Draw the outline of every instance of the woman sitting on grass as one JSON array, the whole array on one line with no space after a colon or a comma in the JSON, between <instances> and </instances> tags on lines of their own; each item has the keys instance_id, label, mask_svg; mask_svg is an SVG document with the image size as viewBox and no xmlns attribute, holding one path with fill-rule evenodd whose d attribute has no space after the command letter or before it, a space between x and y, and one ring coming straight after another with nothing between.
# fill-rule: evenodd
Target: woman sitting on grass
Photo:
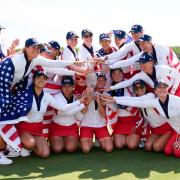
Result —
<instances>
[{"instance_id":1,"label":"woman sitting on grass","mask_svg":"<svg viewBox=\"0 0 180 180\"><path fill-rule=\"evenodd\" d=\"M43 133L43 129L44 127L42 122L43 120L43 116L45 113L49 105L54 108L63 112L72 110L74 107L74 109L82 103L78 100L74 103L69 104L65 105L61 104L61 102L57 102L52 96L44 92L43 89L45 85L47 78L46 73L45 75L43 71L37 71L34 73L33 80L33 87L32 85L33 93L33 100L32 107L29 113L27 114L28 122L22 122L17 125L17 129L22 143L23 147L29 150L34 150L35 154L43 158L47 158L49 156L50 152L48 143L45 138Z\"/></svg>"}]
</instances>

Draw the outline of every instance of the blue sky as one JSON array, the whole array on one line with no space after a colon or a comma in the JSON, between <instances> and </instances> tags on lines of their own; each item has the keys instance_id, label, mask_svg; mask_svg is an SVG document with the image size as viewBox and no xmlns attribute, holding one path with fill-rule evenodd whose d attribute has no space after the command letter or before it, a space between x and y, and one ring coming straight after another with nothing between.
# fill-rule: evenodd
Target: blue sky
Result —
<instances>
[{"instance_id":1,"label":"blue sky","mask_svg":"<svg viewBox=\"0 0 180 180\"><path fill-rule=\"evenodd\" d=\"M179 15L180 1L178 0L125 0L52 0L0 0L0 24L6 27L6 29L3 33L8 43L15 38L20 38L22 47L26 38L35 37L43 42L47 42L52 39L59 41L62 46L66 46L65 36L68 31L73 30L77 32L80 35L82 29L87 28L91 29L94 33L94 43L98 46L98 35L103 32L107 32L113 29L124 29L127 33L133 24L140 23L144 28L146 33L152 35L153 41L159 44L170 45L180 45L180 34ZM80 39L79 46L81 43Z\"/></svg>"}]
</instances>

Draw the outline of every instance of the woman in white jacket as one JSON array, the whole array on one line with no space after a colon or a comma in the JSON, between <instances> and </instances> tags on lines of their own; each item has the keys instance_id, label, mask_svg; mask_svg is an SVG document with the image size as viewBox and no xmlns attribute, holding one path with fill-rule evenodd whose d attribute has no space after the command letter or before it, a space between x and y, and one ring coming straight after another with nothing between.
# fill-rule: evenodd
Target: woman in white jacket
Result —
<instances>
[{"instance_id":1,"label":"woman in white jacket","mask_svg":"<svg viewBox=\"0 0 180 180\"><path fill-rule=\"evenodd\" d=\"M78 127L77 122L78 117L77 119L78 112L79 112L85 107L83 103L81 102L84 102L84 98L80 98L77 102L73 93L74 87L74 81L72 77L71 76L67 76L62 78L61 86L62 90L63 91L59 93L54 96L54 97L59 104L63 107L64 106L76 104L71 110L62 112L60 110L55 112L53 117L53 121L50 125L49 132L49 138L50 146L53 152L58 153L59 153L63 150L67 150L66 151L71 153L77 150L78 147L79 135Z\"/></svg>"},{"instance_id":2,"label":"woman in white jacket","mask_svg":"<svg viewBox=\"0 0 180 180\"><path fill-rule=\"evenodd\" d=\"M117 97L109 98L105 101L108 102L115 102L118 104L126 105L130 106L134 106L142 108L156 108L156 109L159 113L173 129L175 132L168 141L165 147L164 152L168 155L174 154L175 156L179 158L180 156L180 120L179 122L180 116L180 108L179 110L180 104L180 98L176 96L168 94L168 84L162 80L160 81L156 81L155 86L155 93L157 96L157 98L153 99L146 100L146 99L140 101L128 100L121 99Z\"/></svg>"},{"instance_id":3,"label":"woman in white jacket","mask_svg":"<svg viewBox=\"0 0 180 180\"><path fill-rule=\"evenodd\" d=\"M84 107L79 100L78 100L72 104L63 105L61 102L57 102L51 95L46 93L43 90L43 86L44 88L47 78L47 76L41 71L37 71L34 73L33 80L33 84L32 88L33 92L33 100L31 110L28 112L27 117L28 121L26 122L21 122L17 125L17 129L23 146L27 149L30 150L34 150L35 153L39 156L43 158L44 158L48 157L50 152L48 143L45 138L43 132L43 127L44 127L42 122L43 120L43 116L45 113L49 105L54 108L63 112L71 111L79 107L75 107L78 106L83 106L82 109ZM23 105L22 106L22 108L26 108Z\"/></svg>"},{"instance_id":4,"label":"woman in white jacket","mask_svg":"<svg viewBox=\"0 0 180 180\"><path fill-rule=\"evenodd\" d=\"M112 86L108 89L106 91L118 89L130 86L134 83L133 82L139 79L140 79L146 82L152 89L154 88L154 84L156 80L163 79L168 84L170 93L175 95L180 96L180 76L178 72L175 69L165 65L154 65L154 61L153 56L149 53L143 53L140 58L139 61L141 68L142 72L138 73L128 80L121 82L113 86Z\"/></svg>"}]
</instances>

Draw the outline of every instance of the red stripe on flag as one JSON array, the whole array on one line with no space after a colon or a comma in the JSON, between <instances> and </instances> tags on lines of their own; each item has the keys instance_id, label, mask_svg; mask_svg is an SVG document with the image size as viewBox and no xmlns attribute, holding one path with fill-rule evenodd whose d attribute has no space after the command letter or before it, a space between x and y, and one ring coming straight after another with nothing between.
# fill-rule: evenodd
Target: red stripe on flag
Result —
<instances>
[{"instance_id":1,"label":"red stripe on flag","mask_svg":"<svg viewBox=\"0 0 180 180\"><path fill-rule=\"evenodd\" d=\"M14 132L9 139L12 141L13 141L18 137L18 133L16 132Z\"/></svg>"},{"instance_id":2,"label":"red stripe on flag","mask_svg":"<svg viewBox=\"0 0 180 180\"><path fill-rule=\"evenodd\" d=\"M19 144L18 146L21 150L22 148L22 144Z\"/></svg>"},{"instance_id":3,"label":"red stripe on flag","mask_svg":"<svg viewBox=\"0 0 180 180\"><path fill-rule=\"evenodd\" d=\"M13 125L9 124L10 125L6 125L2 128L2 132L5 134L11 129Z\"/></svg>"}]
</instances>

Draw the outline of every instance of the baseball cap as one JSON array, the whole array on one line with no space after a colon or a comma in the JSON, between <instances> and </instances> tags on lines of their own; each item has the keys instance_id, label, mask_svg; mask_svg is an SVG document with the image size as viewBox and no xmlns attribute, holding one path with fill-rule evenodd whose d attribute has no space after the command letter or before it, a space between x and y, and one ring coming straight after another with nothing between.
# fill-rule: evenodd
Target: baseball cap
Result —
<instances>
[{"instance_id":1,"label":"baseball cap","mask_svg":"<svg viewBox=\"0 0 180 180\"><path fill-rule=\"evenodd\" d=\"M66 36L67 41L68 39L72 39L74 37L80 38L79 37L74 31L71 31L67 33Z\"/></svg>"},{"instance_id":2,"label":"baseball cap","mask_svg":"<svg viewBox=\"0 0 180 180\"><path fill-rule=\"evenodd\" d=\"M46 45L45 44L41 44L40 49L40 53L41 53L45 52L50 54L52 51L48 49Z\"/></svg>"},{"instance_id":3,"label":"baseball cap","mask_svg":"<svg viewBox=\"0 0 180 180\"><path fill-rule=\"evenodd\" d=\"M152 54L147 52L144 52L140 57L138 61L137 62L141 63L139 64L144 64L149 61L154 61L153 58Z\"/></svg>"},{"instance_id":4,"label":"baseball cap","mask_svg":"<svg viewBox=\"0 0 180 180\"><path fill-rule=\"evenodd\" d=\"M106 80L106 76L104 72L98 72L96 73L97 77L97 78L102 77Z\"/></svg>"},{"instance_id":5,"label":"baseball cap","mask_svg":"<svg viewBox=\"0 0 180 180\"><path fill-rule=\"evenodd\" d=\"M113 30L113 32L114 36L118 38L118 39L122 39L126 38L126 32L123 30Z\"/></svg>"},{"instance_id":6,"label":"baseball cap","mask_svg":"<svg viewBox=\"0 0 180 180\"><path fill-rule=\"evenodd\" d=\"M25 47L33 46L37 45L41 45L40 44L37 39L34 38L30 38L26 40L25 43Z\"/></svg>"},{"instance_id":7,"label":"baseball cap","mask_svg":"<svg viewBox=\"0 0 180 180\"><path fill-rule=\"evenodd\" d=\"M6 28L0 25L0 29L4 29Z\"/></svg>"},{"instance_id":8,"label":"baseball cap","mask_svg":"<svg viewBox=\"0 0 180 180\"><path fill-rule=\"evenodd\" d=\"M48 78L47 74L43 71L42 70L38 70L36 71L35 71L33 75L33 79L35 79L37 77L44 76L47 80Z\"/></svg>"},{"instance_id":9,"label":"baseball cap","mask_svg":"<svg viewBox=\"0 0 180 180\"><path fill-rule=\"evenodd\" d=\"M82 37L82 38L86 36L93 36L92 30L91 32L89 29L83 29L81 33Z\"/></svg>"},{"instance_id":10,"label":"baseball cap","mask_svg":"<svg viewBox=\"0 0 180 180\"><path fill-rule=\"evenodd\" d=\"M62 86L67 85L72 85L73 86L74 85L74 81L72 76L64 76L62 79L61 84Z\"/></svg>"},{"instance_id":11,"label":"baseball cap","mask_svg":"<svg viewBox=\"0 0 180 180\"><path fill-rule=\"evenodd\" d=\"M109 34L107 33L103 33L99 35L99 41L106 40L110 41L111 39Z\"/></svg>"},{"instance_id":12,"label":"baseball cap","mask_svg":"<svg viewBox=\"0 0 180 180\"><path fill-rule=\"evenodd\" d=\"M156 80L154 83L154 88L156 88L160 86L161 85L165 85L163 86L169 87L169 86L166 82L165 80Z\"/></svg>"},{"instance_id":13,"label":"baseball cap","mask_svg":"<svg viewBox=\"0 0 180 180\"><path fill-rule=\"evenodd\" d=\"M132 26L130 31L128 32L137 33L142 32L143 31L143 27L141 25L137 24L136 24Z\"/></svg>"},{"instance_id":14,"label":"baseball cap","mask_svg":"<svg viewBox=\"0 0 180 180\"><path fill-rule=\"evenodd\" d=\"M139 37L139 41L151 41L152 39L152 37L150 35L144 34Z\"/></svg>"},{"instance_id":15,"label":"baseball cap","mask_svg":"<svg viewBox=\"0 0 180 180\"><path fill-rule=\"evenodd\" d=\"M133 87L137 85L137 84L144 85L145 87L146 83L142 80L136 80L135 82L134 80Z\"/></svg>"},{"instance_id":16,"label":"baseball cap","mask_svg":"<svg viewBox=\"0 0 180 180\"><path fill-rule=\"evenodd\" d=\"M60 45L57 41L51 40L53 41L48 42L48 45L53 48L57 50L60 50Z\"/></svg>"}]
</instances>

